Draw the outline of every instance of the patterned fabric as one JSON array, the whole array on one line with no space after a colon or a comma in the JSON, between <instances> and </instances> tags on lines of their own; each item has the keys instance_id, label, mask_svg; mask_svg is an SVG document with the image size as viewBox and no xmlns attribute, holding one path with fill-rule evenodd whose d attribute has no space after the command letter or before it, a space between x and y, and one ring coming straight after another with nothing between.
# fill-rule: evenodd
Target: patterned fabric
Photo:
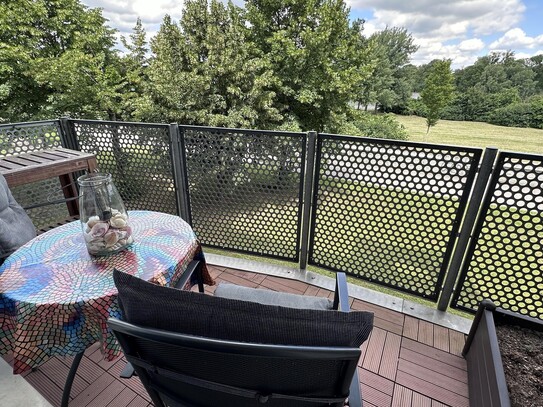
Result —
<instances>
[{"instance_id":1,"label":"patterned fabric","mask_svg":"<svg viewBox=\"0 0 543 407\"><path fill-rule=\"evenodd\" d=\"M101 342L103 354L106 360L112 360L120 355L121 349L106 324L108 317L120 317L116 289L111 275L114 268L154 283L167 286L175 284L194 257L203 260L201 248L190 226L177 216L147 211L133 211L129 214L135 242L126 250L106 257L93 257L88 254L83 238L80 222L74 222L56 228L37 237L12 254L0 268L0 355L12 351L15 359L14 373L18 374L40 365L54 355L76 355L97 341ZM208 273L204 262L204 282L213 283Z\"/></svg>"}]
</instances>

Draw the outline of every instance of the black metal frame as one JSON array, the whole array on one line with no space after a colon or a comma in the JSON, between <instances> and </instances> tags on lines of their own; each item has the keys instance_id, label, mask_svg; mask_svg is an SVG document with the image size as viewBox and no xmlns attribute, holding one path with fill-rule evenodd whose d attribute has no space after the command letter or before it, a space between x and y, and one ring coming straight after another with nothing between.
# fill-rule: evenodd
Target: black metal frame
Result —
<instances>
[{"instance_id":1,"label":"black metal frame","mask_svg":"<svg viewBox=\"0 0 543 407\"><path fill-rule=\"evenodd\" d=\"M319 134L317 139L316 166L314 175L309 251L309 264L325 268L335 272L344 272L354 277L385 286L433 301L437 301L442 287L461 223L476 176L483 149L444 145L409 142L405 141L336 135L330 134ZM318 262L314 258L316 220L319 191L319 180L322 161L322 145L324 140L331 140L348 141L363 144L390 145L391 147L398 146L415 147L423 149L464 152L471 155L469 170L466 175L466 181L462 191L462 195L458 201L458 207L455 214L455 218L450 231L446 248L442 258L440 269L431 295L422 295L413 289L368 278L361 274L356 274L347 270L342 270L329 265Z\"/></svg>"},{"instance_id":2,"label":"black metal frame","mask_svg":"<svg viewBox=\"0 0 543 407\"><path fill-rule=\"evenodd\" d=\"M300 139L301 147L301 155L300 160L302 164L300 170L300 178L298 194L297 225L295 248L295 256L281 255L277 255L269 253L265 254L266 257L295 262L300 262L300 247L302 231L302 220L304 196L305 166L307 151L307 134L292 132L242 129L224 128L201 126L179 125L180 142L183 158L182 162L184 174L186 175L183 186L187 192L186 199L189 210L189 222L192 226L193 216L193 206L192 202L193 198L189 186L190 169L186 155L186 139L185 134L187 130L205 132L222 133L226 135L231 134L246 134L264 136L270 135L287 137ZM262 256L263 254L259 251L243 249L226 245L217 245L202 240L203 246L242 253ZM195 225L195 231L198 235L198 227Z\"/></svg>"},{"instance_id":3,"label":"black metal frame","mask_svg":"<svg viewBox=\"0 0 543 407\"><path fill-rule=\"evenodd\" d=\"M505 164L508 159L528 160L543 163L543 155L530 154L510 152L499 152L494 169L487 188L473 231L472 237L465 256L465 260L462 266L451 304L451 307L473 313L477 310L478 302L482 298L475 298L468 302L471 306L460 304L462 296L466 294L464 285L468 277L474 259L475 253L479 245L482 232L492 207L495 196L498 183L508 179L506 173ZM512 305L506 301L500 303L500 298L484 293L483 295L487 297L491 300L499 303L498 305L506 310ZM525 314L529 313L529 310L520 308L518 312ZM487 284L495 285L495 279ZM543 254L542 249L539 249L540 256ZM540 314L538 318L543 319L543 314ZM543 288L543 284L539 283L538 286ZM539 236L543 236L543 234L540 230ZM543 217L539 211L541 217Z\"/></svg>"}]
</instances>

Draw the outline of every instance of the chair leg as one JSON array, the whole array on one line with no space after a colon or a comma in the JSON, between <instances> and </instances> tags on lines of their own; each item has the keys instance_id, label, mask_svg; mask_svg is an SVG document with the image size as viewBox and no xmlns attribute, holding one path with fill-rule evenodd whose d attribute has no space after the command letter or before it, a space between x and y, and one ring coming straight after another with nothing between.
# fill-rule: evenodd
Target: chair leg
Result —
<instances>
[{"instance_id":1,"label":"chair leg","mask_svg":"<svg viewBox=\"0 0 543 407\"><path fill-rule=\"evenodd\" d=\"M363 403L360 388L360 384L358 372L358 367L353 376L350 386L348 402L348 407L362 407Z\"/></svg>"}]
</instances>

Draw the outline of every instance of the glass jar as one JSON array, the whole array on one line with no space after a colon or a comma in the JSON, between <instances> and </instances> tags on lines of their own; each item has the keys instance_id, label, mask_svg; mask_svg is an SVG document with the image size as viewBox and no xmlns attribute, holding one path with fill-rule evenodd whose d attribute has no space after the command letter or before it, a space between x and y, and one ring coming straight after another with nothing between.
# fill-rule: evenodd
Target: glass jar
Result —
<instances>
[{"instance_id":1,"label":"glass jar","mask_svg":"<svg viewBox=\"0 0 543 407\"><path fill-rule=\"evenodd\" d=\"M112 181L111 174L101 173L89 173L78 178L78 183L80 187L79 204L80 218L85 241L89 254L98 256L111 254L123 250L133 242L132 230L129 224L129 218L123 202L115 186Z\"/></svg>"}]
</instances>

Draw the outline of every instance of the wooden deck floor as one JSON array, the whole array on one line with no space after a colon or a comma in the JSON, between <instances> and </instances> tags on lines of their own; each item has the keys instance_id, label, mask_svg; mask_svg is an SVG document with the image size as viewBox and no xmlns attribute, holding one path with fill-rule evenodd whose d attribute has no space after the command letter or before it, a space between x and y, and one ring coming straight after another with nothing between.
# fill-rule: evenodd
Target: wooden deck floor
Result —
<instances>
[{"instance_id":1,"label":"wooden deck floor","mask_svg":"<svg viewBox=\"0 0 543 407\"><path fill-rule=\"evenodd\" d=\"M362 356L359 363L361 386L365 407L469 407L466 362L460 355L465 339L464 334L361 301L351 299L351 309L372 311L375 315L373 332L362 348ZM152 405L147 394L138 378L120 379L119 374L125 363L123 358L113 362L104 361L96 344L87 350L79 368L72 390L70 407L147 407ZM331 292L301 282L283 279L276 277L210 266L210 271L216 280L252 287L258 287L307 295L332 296ZM55 407L60 406L62 390L71 362L71 358L54 358L35 371L24 375L26 380L44 396ZM205 291L212 293L215 287L207 287Z\"/></svg>"}]
</instances>

